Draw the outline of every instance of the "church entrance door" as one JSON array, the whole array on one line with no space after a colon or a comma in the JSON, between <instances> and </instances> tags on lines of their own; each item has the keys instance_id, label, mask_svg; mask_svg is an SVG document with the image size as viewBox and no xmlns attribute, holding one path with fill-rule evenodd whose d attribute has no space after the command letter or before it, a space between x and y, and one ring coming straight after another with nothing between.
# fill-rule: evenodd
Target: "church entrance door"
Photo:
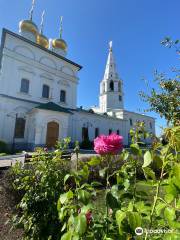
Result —
<instances>
[{"instance_id":1,"label":"church entrance door","mask_svg":"<svg viewBox=\"0 0 180 240\"><path fill-rule=\"evenodd\" d=\"M50 122L47 124L47 128L46 143L47 147L53 147L55 146L57 141L58 141L59 131L59 124L55 122Z\"/></svg>"}]
</instances>

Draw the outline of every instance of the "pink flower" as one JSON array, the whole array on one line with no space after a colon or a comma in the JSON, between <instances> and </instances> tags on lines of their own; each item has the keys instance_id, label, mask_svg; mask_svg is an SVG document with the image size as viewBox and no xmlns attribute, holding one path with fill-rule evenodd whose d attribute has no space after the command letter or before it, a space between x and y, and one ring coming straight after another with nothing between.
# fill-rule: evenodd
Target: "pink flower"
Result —
<instances>
[{"instance_id":1,"label":"pink flower","mask_svg":"<svg viewBox=\"0 0 180 240\"><path fill-rule=\"evenodd\" d=\"M123 137L119 135L115 134L117 133L113 133L107 136L103 135L102 135L94 139L94 148L95 152L101 155L110 154L117 154L122 150L123 146Z\"/></svg>"}]
</instances>

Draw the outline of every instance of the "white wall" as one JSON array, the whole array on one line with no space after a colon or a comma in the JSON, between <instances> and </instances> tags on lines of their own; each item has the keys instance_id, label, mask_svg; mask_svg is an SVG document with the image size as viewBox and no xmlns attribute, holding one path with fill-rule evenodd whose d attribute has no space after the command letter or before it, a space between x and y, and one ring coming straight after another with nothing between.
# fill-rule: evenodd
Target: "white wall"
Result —
<instances>
[{"instance_id":1,"label":"white wall","mask_svg":"<svg viewBox=\"0 0 180 240\"><path fill-rule=\"evenodd\" d=\"M6 33L5 47L3 51L2 65L0 83L0 93L1 93L16 97L35 101L42 102L52 101L56 103L60 103L60 89L67 91L67 102L62 106L72 108L76 108L77 100L77 94L76 96L78 80L77 74L78 68L70 63L67 62L40 49L39 48ZM21 79L26 77L30 82L30 89L29 94L24 94L20 93ZM42 87L43 83L49 85L50 89L50 99L42 99Z\"/></svg>"},{"instance_id":2,"label":"white wall","mask_svg":"<svg viewBox=\"0 0 180 240\"><path fill-rule=\"evenodd\" d=\"M81 142L82 140L82 127L87 127L88 125L89 133L89 138L92 142L93 141L95 137L95 128L99 128L99 133L102 134L108 135L109 133L109 129L112 129L113 132L116 132L118 129L120 132L120 136L121 134L124 138L124 144L127 145L128 138L128 134L126 130L126 121L119 119L106 116L103 116L86 112L81 111L79 112L73 111L74 115L71 116L70 121L70 128L69 132L71 132L72 139L73 141L77 140Z\"/></svg>"}]
</instances>

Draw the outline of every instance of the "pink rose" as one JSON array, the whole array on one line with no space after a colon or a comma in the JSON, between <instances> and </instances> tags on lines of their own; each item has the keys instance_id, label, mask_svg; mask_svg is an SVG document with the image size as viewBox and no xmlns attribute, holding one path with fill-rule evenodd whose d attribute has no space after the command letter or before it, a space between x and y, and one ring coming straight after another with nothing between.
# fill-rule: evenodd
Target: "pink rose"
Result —
<instances>
[{"instance_id":1,"label":"pink rose","mask_svg":"<svg viewBox=\"0 0 180 240\"><path fill-rule=\"evenodd\" d=\"M113 133L107 136L103 135L102 135L94 139L94 148L95 152L101 155L110 154L117 154L122 150L123 146L123 137L119 135L115 134L117 133Z\"/></svg>"}]
</instances>

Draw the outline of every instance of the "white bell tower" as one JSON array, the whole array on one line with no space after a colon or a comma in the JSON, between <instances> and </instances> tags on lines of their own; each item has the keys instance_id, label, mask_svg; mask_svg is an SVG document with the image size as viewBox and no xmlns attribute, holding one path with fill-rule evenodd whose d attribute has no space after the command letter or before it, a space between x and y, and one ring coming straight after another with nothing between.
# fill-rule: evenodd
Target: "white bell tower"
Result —
<instances>
[{"instance_id":1,"label":"white bell tower","mask_svg":"<svg viewBox=\"0 0 180 240\"><path fill-rule=\"evenodd\" d=\"M123 90L122 92L123 85L122 87L123 83L121 79L120 79L116 70L116 66L115 61L113 56L112 45L112 41L110 41L109 46L109 52L105 70L104 77L102 81L100 83L100 94L99 99L100 111L104 113L118 110L123 109Z\"/></svg>"}]
</instances>

